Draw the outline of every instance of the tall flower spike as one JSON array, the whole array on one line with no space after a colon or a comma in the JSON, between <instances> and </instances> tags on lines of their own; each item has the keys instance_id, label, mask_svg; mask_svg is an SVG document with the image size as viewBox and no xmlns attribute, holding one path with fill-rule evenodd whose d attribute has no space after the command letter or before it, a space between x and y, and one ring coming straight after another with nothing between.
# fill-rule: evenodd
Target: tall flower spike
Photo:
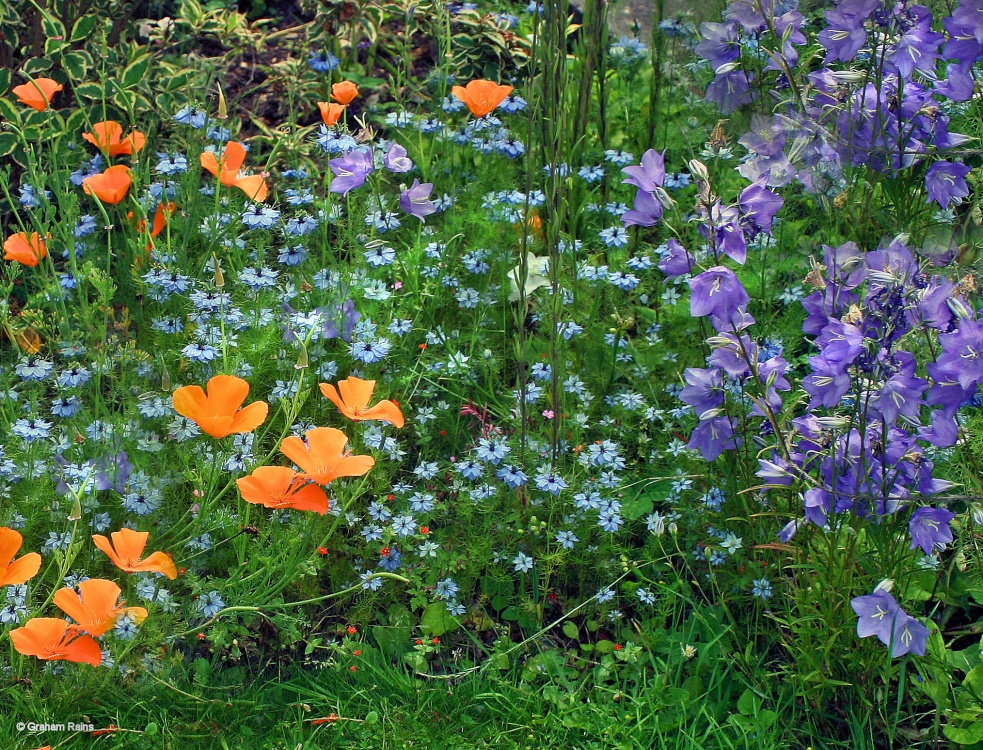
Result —
<instances>
[{"instance_id":1,"label":"tall flower spike","mask_svg":"<svg viewBox=\"0 0 983 750\"><path fill-rule=\"evenodd\" d=\"M333 384L321 383L320 388L323 395L335 404L344 416L353 421L372 420L387 420L399 429L404 426L404 418L398 406L392 400L384 400L371 407L367 407L377 381L365 380L352 376L338 383L337 390Z\"/></svg>"},{"instance_id":2,"label":"tall flower spike","mask_svg":"<svg viewBox=\"0 0 983 750\"><path fill-rule=\"evenodd\" d=\"M78 628L59 618L33 618L22 627L13 630L9 633L15 649L19 653L48 661L63 660L74 662L87 663L93 666L99 666L102 660L102 654L99 645L91 636L81 634Z\"/></svg>"},{"instance_id":3,"label":"tall flower spike","mask_svg":"<svg viewBox=\"0 0 983 750\"><path fill-rule=\"evenodd\" d=\"M207 434L216 438L222 438L234 433L250 433L264 422L268 413L268 405L262 401L257 401L244 408L240 408L249 391L249 384L244 380L234 376L216 375L207 382L207 394L199 385L186 386L176 389L172 398L175 412L194 421Z\"/></svg>"},{"instance_id":4,"label":"tall flower spike","mask_svg":"<svg viewBox=\"0 0 983 750\"><path fill-rule=\"evenodd\" d=\"M347 437L342 431L332 428L315 428L305 433L306 443L298 437L292 435L283 440L279 451L301 468L302 472L299 476L323 485L327 484L339 477L362 476L371 469L375 462L371 456L361 455L352 455L344 449L348 441Z\"/></svg>"},{"instance_id":5,"label":"tall flower spike","mask_svg":"<svg viewBox=\"0 0 983 750\"><path fill-rule=\"evenodd\" d=\"M177 579L177 569L170 555L162 551L155 552L142 561L139 557L143 554L150 532L140 532L125 528L111 534L112 543L103 535L93 535L93 541L96 547L106 554L119 569L129 573L142 572L158 572L172 580Z\"/></svg>"},{"instance_id":6,"label":"tall flower spike","mask_svg":"<svg viewBox=\"0 0 983 750\"><path fill-rule=\"evenodd\" d=\"M0 587L23 584L35 576L40 569L42 558L38 553L33 552L25 555L17 560L13 559L23 544L23 537L18 531L5 527L0 527Z\"/></svg>"}]
</instances>

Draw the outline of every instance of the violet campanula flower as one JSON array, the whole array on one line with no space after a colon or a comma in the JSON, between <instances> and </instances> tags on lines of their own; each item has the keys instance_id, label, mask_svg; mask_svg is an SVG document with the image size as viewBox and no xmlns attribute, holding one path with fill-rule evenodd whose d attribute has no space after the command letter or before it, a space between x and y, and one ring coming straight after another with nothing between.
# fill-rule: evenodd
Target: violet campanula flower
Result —
<instances>
[{"instance_id":1,"label":"violet campanula flower","mask_svg":"<svg viewBox=\"0 0 983 750\"><path fill-rule=\"evenodd\" d=\"M692 291L690 304L692 317L700 317L711 315L730 320L739 309L750 301L750 297L734 273L728 268L721 266L715 266L688 281Z\"/></svg>"},{"instance_id":2,"label":"violet campanula flower","mask_svg":"<svg viewBox=\"0 0 983 750\"><path fill-rule=\"evenodd\" d=\"M937 359L937 366L946 373L951 374L961 387L968 390L973 389L983 380L983 321L962 319L955 332L938 335L943 352Z\"/></svg>"},{"instance_id":3,"label":"violet campanula flower","mask_svg":"<svg viewBox=\"0 0 983 750\"><path fill-rule=\"evenodd\" d=\"M641 156L641 165L636 165L623 168L621 172L629 176L621 183L629 184L649 193L655 193L657 189L663 187L666 175L664 163L664 154L657 153L654 149L650 149Z\"/></svg>"},{"instance_id":4,"label":"violet campanula flower","mask_svg":"<svg viewBox=\"0 0 983 750\"><path fill-rule=\"evenodd\" d=\"M433 189L433 183L420 183L419 180L414 180L413 185L401 193L399 201L400 208L405 212L414 216L424 222L426 217L436 212L437 207L429 198Z\"/></svg>"},{"instance_id":5,"label":"violet campanula flower","mask_svg":"<svg viewBox=\"0 0 983 750\"><path fill-rule=\"evenodd\" d=\"M622 214L621 219L625 227L636 225L646 227L650 227L656 225L663 215L663 206L656 196L652 193L639 189L636 194L633 204L634 208Z\"/></svg>"},{"instance_id":6,"label":"violet campanula flower","mask_svg":"<svg viewBox=\"0 0 983 750\"><path fill-rule=\"evenodd\" d=\"M873 594L854 598L851 602L851 607L858 616L857 633L859 637L863 638L875 635L884 643L892 648L892 657L901 656L909 652L919 655L924 655L929 634L928 629L901 609L892 595L884 589L877 589Z\"/></svg>"},{"instance_id":7,"label":"violet campanula flower","mask_svg":"<svg viewBox=\"0 0 983 750\"><path fill-rule=\"evenodd\" d=\"M925 554L929 555L937 548L942 548L953 540L953 535L949 524L956 514L941 508L920 507L912 514L909 524L909 529L912 539L910 549L920 547Z\"/></svg>"},{"instance_id":8,"label":"violet campanula flower","mask_svg":"<svg viewBox=\"0 0 983 750\"><path fill-rule=\"evenodd\" d=\"M330 192L338 193L345 195L353 189L357 189L364 185L369 174L375 171L371 155L361 151L351 151L342 157L329 160L329 166L335 175L330 184Z\"/></svg>"},{"instance_id":9,"label":"violet campanula flower","mask_svg":"<svg viewBox=\"0 0 983 750\"><path fill-rule=\"evenodd\" d=\"M393 142L384 156L383 162L386 169L394 173L402 173L409 172L414 166L412 159L408 157L406 148Z\"/></svg>"},{"instance_id":10,"label":"violet campanula flower","mask_svg":"<svg viewBox=\"0 0 983 750\"><path fill-rule=\"evenodd\" d=\"M720 370L716 369L686 368L683 376L687 385L681 390L678 397L682 402L692 406L698 418L708 411L723 405L724 401L723 387L724 383Z\"/></svg>"},{"instance_id":11,"label":"violet campanula flower","mask_svg":"<svg viewBox=\"0 0 983 750\"><path fill-rule=\"evenodd\" d=\"M696 266L695 258L674 238L670 238L666 243L667 250L658 263L658 268L670 278L673 278L689 272Z\"/></svg>"},{"instance_id":12,"label":"violet campanula flower","mask_svg":"<svg viewBox=\"0 0 983 750\"><path fill-rule=\"evenodd\" d=\"M947 208L953 199L967 197L970 192L964 177L970 172L970 166L963 164L944 161L936 161L928 170L925 176L925 185L928 193L927 202L936 201L942 209Z\"/></svg>"},{"instance_id":13,"label":"violet campanula flower","mask_svg":"<svg viewBox=\"0 0 983 750\"><path fill-rule=\"evenodd\" d=\"M716 105L722 115L729 115L741 105L757 100L758 92L751 90L750 85L754 78L753 73L747 73L739 68L717 76L711 84L707 87L704 98L706 102Z\"/></svg>"},{"instance_id":14,"label":"violet campanula flower","mask_svg":"<svg viewBox=\"0 0 983 750\"><path fill-rule=\"evenodd\" d=\"M698 450L706 461L713 461L725 450L733 450L741 445L742 439L734 434L733 424L728 416L718 416L701 421L693 432L686 446L692 450Z\"/></svg>"},{"instance_id":15,"label":"violet campanula flower","mask_svg":"<svg viewBox=\"0 0 983 750\"><path fill-rule=\"evenodd\" d=\"M784 200L766 187L770 178L770 174L766 172L753 183L741 191L739 198L739 206L742 223L747 223L755 230L752 234L756 235L759 231L770 235L775 214L783 207Z\"/></svg>"},{"instance_id":16,"label":"violet campanula flower","mask_svg":"<svg viewBox=\"0 0 983 750\"><path fill-rule=\"evenodd\" d=\"M740 45L737 35L736 25L732 23L725 23L703 22L701 26L702 41L694 48L695 53L704 59L708 60L712 69L716 70L725 64L735 62L740 56Z\"/></svg>"}]
</instances>

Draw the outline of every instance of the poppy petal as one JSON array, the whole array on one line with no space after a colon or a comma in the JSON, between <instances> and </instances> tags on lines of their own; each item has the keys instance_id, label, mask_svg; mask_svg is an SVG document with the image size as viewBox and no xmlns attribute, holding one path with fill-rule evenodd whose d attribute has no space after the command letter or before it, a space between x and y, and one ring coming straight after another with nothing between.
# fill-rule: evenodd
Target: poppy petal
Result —
<instances>
[{"instance_id":1,"label":"poppy petal","mask_svg":"<svg viewBox=\"0 0 983 750\"><path fill-rule=\"evenodd\" d=\"M132 565L133 572L155 572L160 573L171 580L177 579L177 568L172 558L168 553L161 551L156 551L151 554L145 559Z\"/></svg>"},{"instance_id":2,"label":"poppy petal","mask_svg":"<svg viewBox=\"0 0 983 750\"><path fill-rule=\"evenodd\" d=\"M230 428L230 432L235 433L246 433L251 432L257 428L266 420L268 413L268 403L261 401L257 401L241 409L233 416Z\"/></svg>"},{"instance_id":3,"label":"poppy petal","mask_svg":"<svg viewBox=\"0 0 983 750\"><path fill-rule=\"evenodd\" d=\"M208 410L208 399L203 389L199 385L182 386L175 390L172 396L173 407L178 414L194 421Z\"/></svg>"},{"instance_id":4,"label":"poppy petal","mask_svg":"<svg viewBox=\"0 0 983 750\"><path fill-rule=\"evenodd\" d=\"M372 419L383 420L390 422L397 428L402 428L404 425L404 418L398 406L390 400L384 400L365 410L361 414L361 419L368 420Z\"/></svg>"},{"instance_id":5,"label":"poppy petal","mask_svg":"<svg viewBox=\"0 0 983 750\"><path fill-rule=\"evenodd\" d=\"M250 175L235 179L234 186L243 191L250 200L257 202L264 202L268 196L268 188L264 178L259 175Z\"/></svg>"},{"instance_id":6,"label":"poppy petal","mask_svg":"<svg viewBox=\"0 0 983 750\"><path fill-rule=\"evenodd\" d=\"M0 567L0 586L17 585L25 583L32 578L39 572L42 562L41 556L37 553L31 552L6 566L6 572Z\"/></svg>"},{"instance_id":7,"label":"poppy petal","mask_svg":"<svg viewBox=\"0 0 983 750\"><path fill-rule=\"evenodd\" d=\"M372 396L376 384L376 380L364 380L354 377L350 377L345 380L339 382L338 387L341 395L345 402L353 411L358 412L364 409L368 404Z\"/></svg>"},{"instance_id":8,"label":"poppy petal","mask_svg":"<svg viewBox=\"0 0 983 750\"><path fill-rule=\"evenodd\" d=\"M203 151L200 155L200 163L203 168L214 176L218 176L219 170L219 165L215 153L210 151Z\"/></svg>"},{"instance_id":9,"label":"poppy petal","mask_svg":"<svg viewBox=\"0 0 983 750\"><path fill-rule=\"evenodd\" d=\"M245 148L239 143L235 141L229 141L224 150L221 162L223 171L233 171L237 172L242 166L245 160L246 152Z\"/></svg>"},{"instance_id":10,"label":"poppy petal","mask_svg":"<svg viewBox=\"0 0 983 750\"><path fill-rule=\"evenodd\" d=\"M245 400L249 392L250 386L245 380L234 376L224 375L216 375L209 380L206 387L208 406L209 411L217 415L233 416Z\"/></svg>"}]
</instances>

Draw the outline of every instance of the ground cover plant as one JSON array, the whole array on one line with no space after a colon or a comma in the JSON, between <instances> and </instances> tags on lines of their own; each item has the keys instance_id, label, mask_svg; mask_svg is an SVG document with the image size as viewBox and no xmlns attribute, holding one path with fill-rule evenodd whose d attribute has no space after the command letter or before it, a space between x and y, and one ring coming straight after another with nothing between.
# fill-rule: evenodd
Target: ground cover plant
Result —
<instances>
[{"instance_id":1,"label":"ground cover plant","mask_svg":"<svg viewBox=\"0 0 983 750\"><path fill-rule=\"evenodd\" d=\"M0 14L0 201L4 256L0 270L0 740L9 748L200 747L979 747L983 741L981 602L983 320L976 275L983 224L979 198L983 9L977 0L938 4L740 0L700 9L656 2L650 37L611 31L606 3L301 2L277 9L260 2L91 3L27 1Z\"/></svg>"}]
</instances>

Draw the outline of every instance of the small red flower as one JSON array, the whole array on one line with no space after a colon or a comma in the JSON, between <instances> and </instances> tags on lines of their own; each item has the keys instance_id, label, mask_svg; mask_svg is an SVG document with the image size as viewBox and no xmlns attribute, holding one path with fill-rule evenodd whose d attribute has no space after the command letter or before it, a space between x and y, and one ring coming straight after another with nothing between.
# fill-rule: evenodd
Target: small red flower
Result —
<instances>
[{"instance_id":1,"label":"small red flower","mask_svg":"<svg viewBox=\"0 0 983 750\"><path fill-rule=\"evenodd\" d=\"M439 644L439 638L435 637L432 640L432 644L435 645Z\"/></svg>"},{"instance_id":2,"label":"small red flower","mask_svg":"<svg viewBox=\"0 0 983 750\"><path fill-rule=\"evenodd\" d=\"M616 651L621 651L623 648L624 647L620 644L615 644L614 649Z\"/></svg>"},{"instance_id":3,"label":"small red flower","mask_svg":"<svg viewBox=\"0 0 983 750\"><path fill-rule=\"evenodd\" d=\"M328 549L322 546L317 548L317 551L319 555L324 556L328 554Z\"/></svg>"},{"instance_id":4,"label":"small red flower","mask_svg":"<svg viewBox=\"0 0 983 750\"><path fill-rule=\"evenodd\" d=\"M358 633L358 631L356 627L351 625L347 627L347 631L348 635L353 636Z\"/></svg>"},{"instance_id":5,"label":"small red flower","mask_svg":"<svg viewBox=\"0 0 983 750\"><path fill-rule=\"evenodd\" d=\"M420 529L420 533L423 535L428 535L430 531L428 526L421 526Z\"/></svg>"}]
</instances>

